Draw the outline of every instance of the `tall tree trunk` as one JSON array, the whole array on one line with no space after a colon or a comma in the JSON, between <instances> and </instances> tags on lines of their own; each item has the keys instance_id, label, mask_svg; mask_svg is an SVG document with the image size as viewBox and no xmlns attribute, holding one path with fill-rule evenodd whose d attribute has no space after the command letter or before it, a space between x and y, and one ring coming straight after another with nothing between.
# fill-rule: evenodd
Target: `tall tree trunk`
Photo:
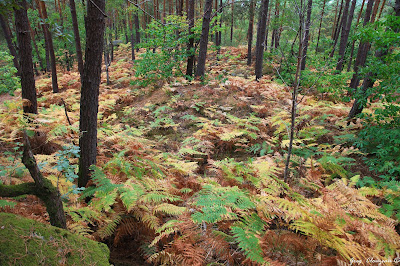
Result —
<instances>
[{"instance_id":1,"label":"tall tree trunk","mask_svg":"<svg viewBox=\"0 0 400 266\"><path fill-rule=\"evenodd\" d=\"M254 19L254 14L255 0L250 0L249 20L248 33L248 48L247 61L247 65L251 66L252 56L252 43L253 37Z\"/></svg>"},{"instance_id":2,"label":"tall tree trunk","mask_svg":"<svg viewBox=\"0 0 400 266\"><path fill-rule=\"evenodd\" d=\"M298 91L300 87L301 68L303 49L303 45L306 39L305 32L303 36L304 15L301 10L299 13L299 28L298 32L299 40L299 48L297 56L297 64L294 82L293 83L292 99L291 114L291 124L289 137L289 141L288 152L286 158L284 173L284 181L287 182L289 181L290 169L290 160L292 152L293 143L296 126L297 105ZM300 6L302 11L303 2L302 4L302 0Z\"/></svg>"},{"instance_id":3,"label":"tall tree trunk","mask_svg":"<svg viewBox=\"0 0 400 266\"><path fill-rule=\"evenodd\" d=\"M13 62L14 66L17 70L18 71L18 75L20 75L20 66L19 66L17 54L14 46L12 42L12 38L10 28L9 30L8 20L5 19L1 13L0 14L0 24L2 28L10 53L13 57Z\"/></svg>"},{"instance_id":4,"label":"tall tree trunk","mask_svg":"<svg viewBox=\"0 0 400 266\"><path fill-rule=\"evenodd\" d=\"M344 57L350 31L355 9L356 4L357 0L353 0L352 3L348 17L344 27L342 28L342 32L340 44L339 49L339 58L337 64L336 70L341 71L343 70L344 62Z\"/></svg>"},{"instance_id":5,"label":"tall tree trunk","mask_svg":"<svg viewBox=\"0 0 400 266\"><path fill-rule=\"evenodd\" d=\"M49 42L48 37L46 33L46 28L44 23L41 23L41 26L43 33L45 48L45 52L46 68L45 72L50 72L51 70L50 56L49 47ZM40 1L42 0L35 0L40 19L43 21L44 19L44 15L43 17Z\"/></svg>"},{"instance_id":6,"label":"tall tree trunk","mask_svg":"<svg viewBox=\"0 0 400 266\"><path fill-rule=\"evenodd\" d=\"M265 40L266 26L266 22L268 14L269 2L269 0L263 0L261 4L259 16L258 26L257 33L256 48L255 57L256 55L255 70L256 80L258 80L262 77L263 61L263 57L264 49L263 45Z\"/></svg>"},{"instance_id":7,"label":"tall tree trunk","mask_svg":"<svg viewBox=\"0 0 400 266\"><path fill-rule=\"evenodd\" d=\"M208 39L210 23L212 8L212 0L206 0L204 9L204 13L202 25L202 31L200 41L199 54L197 67L196 72L196 77L203 77L205 73L205 67L207 52Z\"/></svg>"},{"instance_id":8,"label":"tall tree trunk","mask_svg":"<svg viewBox=\"0 0 400 266\"><path fill-rule=\"evenodd\" d=\"M37 114L37 97L36 92L34 75L33 68L32 55L31 38L29 32L29 25L27 13L27 6L25 0L20 0L17 2L18 6L14 8L15 22L17 36L17 40L19 49L19 61L21 82L23 105L23 110L24 114L31 113Z\"/></svg>"},{"instance_id":9,"label":"tall tree trunk","mask_svg":"<svg viewBox=\"0 0 400 266\"><path fill-rule=\"evenodd\" d=\"M333 57L337 44L339 35L343 24L343 18L346 16L343 16L343 0L342 1L339 13L338 19L338 23L336 23L336 27L334 32L334 36L333 40L334 42L332 50L330 54L330 57ZM350 0L346 0L346 2L348 1Z\"/></svg>"},{"instance_id":10,"label":"tall tree trunk","mask_svg":"<svg viewBox=\"0 0 400 266\"><path fill-rule=\"evenodd\" d=\"M231 9L231 22L230 37L230 41L232 45L233 39L233 35L234 19L234 8L235 0L232 0Z\"/></svg>"},{"instance_id":11,"label":"tall tree trunk","mask_svg":"<svg viewBox=\"0 0 400 266\"><path fill-rule=\"evenodd\" d=\"M194 61L194 49L193 44L194 46L194 39L192 35L189 39L188 44L187 50L188 56L186 74L187 76L191 76L193 75ZM193 34L192 29L194 26L194 18L195 0L189 0L187 7L188 21L188 34L191 35Z\"/></svg>"},{"instance_id":12,"label":"tall tree trunk","mask_svg":"<svg viewBox=\"0 0 400 266\"><path fill-rule=\"evenodd\" d=\"M78 187L85 187L90 178L89 166L96 164L97 146L97 122L98 104L99 88L101 77L101 69L103 49L104 39L105 19L103 14L105 9L105 0L92 0L87 2L86 33L86 41L85 60L83 72L81 93L80 106L80 124L79 128L81 133L81 137L79 141L80 150Z\"/></svg>"},{"instance_id":13,"label":"tall tree trunk","mask_svg":"<svg viewBox=\"0 0 400 266\"><path fill-rule=\"evenodd\" d=\"M312 4L312 0L308 0L307 9L307 16L305 25L304 38L304 42L302 56L301 66L301 70L305 70L306 62L308 47L309 40L309 36L311 21Z\"/></svg>"},{"instance_id":14,"label":"tall tree trunk","mask_svg":"<svg viewBox=\"0 0 400 266\"><path fill-rule=\"evenodd\" d=\"M352 64L354 53L355 44L356 40L353 40L350 56L349 62L348 65L347 70L349 73ZM363 10L363 9L365 5L365 0L363 0L361 8L359 13L358 16L356 24L356 29L357 29Z\"/></svg>"},{"instance_id":15,"label":"tall tree trunk","mask_svg":"<svg viewBox=\"0 0 400 266\"><path fill-rule=\"evenodd\" d=\"M332 28L331 38L333 41L335 32L336 26L336 22L337 24L338 18L337 20L338 10L339 4L341 0L337 0L335 11L334 23L334 24Z\"/></svg>"},{"instance_id":16,"label":"tall tree trunk","mask_svg":"<svg viewBox=\"0 0 400 266\"><path fill-rule=\"evenodd\" d=\"M284 18L286 7L287 2L288 1L284 0L284 6L282 12L281 16L280 14L281 19L279 19L279 26L277 36L275 42L276 47L275 47L276 49L279 48L280 42L281 34L283 30L283 24L282 19ZM279 6L278 7L279 9Z\"/></svg>"},{"instance_id":17,"label":"tall tree trunk","mask_svg":"<svg viewBox=\"0 0 400 266\"><path fill-rule=\"evenodd\" d=\"M30 34L31 36L32 42L34 46L35 52L38 59L39 63L40 66L42 71L44 71L45 70L43 62L40 56L40 55L37 45L35 36L35 32L34 31L31 27L30 22L29 23Z\"/></svg>"},{"instance_id":18,"label":"tall tree trunk","mask_svg":"<svg viewBox=\"0 0 400 266\"><path fill-rule=\"evenodd\" d=\"M139 19L138 10L139 9L135 10L134 15L135 33L135 45L139 44L140 42L140 26ZM138 9L138 0L135 0L135 5ZM139 48L137 48L136 51L139 51ZM165 8L164 11L165 12ZM165 13L163 14L165 15ZM164 3L165 5L165 2Z\"/></svg>"},{"instance_id":19,"label":"tall tree trunk","mask_svg":"<svg viewBox=\"0 0 400 266\"><path fill-rule=\"evenodd\" d=\"M269 30L270 24L271 12L271 8L269 8L268 13L267 21L266 30L265 47L266 52L268 49L268 42Z\"/></svg>"},{"instance_id":20,"label":"tall tree trunk","mask_svg":"<svg viewBox=\"0 0 400 266\"><path fill-rule=\"evenodd\" d=\"M366 60L367 56L370 46L369 42L361 42L359 48L356 59L354 67L354 73L350 84L350 88L352 88L356 90L359 84L360 79L358 73L359 67L361 67L365 65ZM367 5L363 26L366 26L370 21L374 0L369 0Z\"/></svg>"},{"instance_id":21,"label":"tall tree trunk","mask_svg":"<svg viewBox=\"0 0 400 266\"><path fill-rule=\"evenodd\" d=\"M319 45L321 30L323 17L324 15L326 3L326 0L324 0L321 14L319 26L318 33L316 48L315 52L316 52L317 54Z\"/></svg>"},{"instance_id":22,"label":"tall tree trunk","mask_svg":"<svg viewBox=\"0 0 400 266\"><path fill-rule=\"evenodd\" d=\"M376 77L376 73L370 72L368 72L365 78L364 78L361 90L361 93L364 94L366 93L368 89L373 87ZM357 98L355 100L351 109L349 113L348 118L351 119L362 112L364 107ZM383 57L387 55L389 51L388 47L385 48L387 49L382 49L378 50L375 54L375 57L378 59ZM400 16L400 11L399 13L400 6L400 0L396 0L396 2L394 8L395 14L396 16ZM400 29L399 28L397 29L393 29L395 33L398 33ZM379 3L375 4L379 6Z\"/></svg>"},{"instance_id":23,"label":"tall tree trunk","mask_svg":"<svg viewBox=\"0 0 400 266\"><path fill-rule=\"evenodd\" d=\"M78 70L80 74L81 79L82 79L83 71L83 60L81 44L79 30L77 18L75 2L74 0L69 0L72 22L75 44L76 51L76 55L78 66Z\"/></svg>"},{"instance_id":24,"label":"tall tree trunk","mask_svg":"<svg viewBox=\"0 0 400 266\"><path fill-rule=\"evenodd\" d=\"M345 3L339 28L337 30L337 35L335 36L334 45L331 52L330 56L333 57L337 44L339 37L339 33L341 33L342 38L346 27L346 25L348 18L348 13L350 4L350 0L344 0L346 1Z\"/></svg>"},{"instance_id":25,"label":"tall tree trunk","mask_svg":"<svg viewBox=\"0 0 400 266\"><path fill-rule=\"evenodd\" d=\"M44 25L45 27L45 33L47 37L48 43L49 52L51 61L52 81L52 85L53 93L58 93L58 85L57 76L56 63L56 59L54 51L54 47L51 33L49 29L48 18L45 4L46 3L42 0L39 1L43 17L45 21Z\"/></svg>"}]
</instances>

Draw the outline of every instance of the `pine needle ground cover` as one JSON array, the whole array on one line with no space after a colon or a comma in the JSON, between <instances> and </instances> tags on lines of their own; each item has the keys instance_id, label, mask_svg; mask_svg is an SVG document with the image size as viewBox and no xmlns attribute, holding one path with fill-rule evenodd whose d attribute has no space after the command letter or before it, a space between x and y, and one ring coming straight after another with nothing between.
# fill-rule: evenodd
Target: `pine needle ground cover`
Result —
<instances>
[{"instance_id":1,"label":"pine needle ground cover","mask_svg":"<svg viewBox=\"0 0 400 266\"><path fill-rule=\"evenodd\" d=\"M398 196L398 190L385 187L358 187L359 182L367 176L376 178L362 159L367 155L353 145L354 136L363 126L359 120L347 127L346 117L351 105L321 93L305 90L300 96L293 155L291 163L292 178L289 183L283 182L284 161L289 141L291 95L289 90L272 75L266 75L257 83L245 61L246 50L241 48L222 48L217 62L215 52L210 54L209 71L204 81L189 81L181 77L159 78L144 86L139 81L145 77L135 75L135 64L129 60L129 46L121 45L115 53L115 60L109 68L111 84L106 85L106 76L104 72L100 89L98 141L98 163L93 169L91 186L83 190L76 187L77 144L79 137L79 73L66 72L59 76L60 94L51 93L51 79L44 77L37 80L39 114L31 125L25 124L21 111L20 90L15 92L16 97L2 103L0 112L1 152L8 156L1 157L1 183L6 184L17 184L31 180L29 175L19 161L20 129L25 127L33 133L31 141L43 174L60 189L68 216L68 228L71 232L108 244L111 250L111 260L114 264L139 262L155 265L287 265L293 265L299 262L320 265L349 263L351 259L364 261L371 257L382 260L395 259L400 248L400 238L395 228L398 223L395 212L382 214L382 206ZM0 200L2 211L15 213L46 223L48 218L44 208L33 196ZM124 247L131 248L123 254ZM71 122L67 122L66 111Z\"/></svg>"}]
</instances>

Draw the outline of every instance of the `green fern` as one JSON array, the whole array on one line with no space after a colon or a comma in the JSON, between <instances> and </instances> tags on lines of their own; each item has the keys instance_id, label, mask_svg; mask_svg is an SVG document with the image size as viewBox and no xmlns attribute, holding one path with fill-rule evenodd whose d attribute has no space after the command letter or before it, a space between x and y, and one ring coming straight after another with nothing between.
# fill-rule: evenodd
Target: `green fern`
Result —
<instances>
[{"instance_id":1,"label":"green fern","mask_svg":"<svg viewBox=\"0 0 400 266\"><path fill-rule=\"evenodd\" d=\"M16 204L17 203L5 200L1 200L0 198L0 209L3 208L7 207L12 208L14 208Z\"/></svg>"},{"instance_id":2,"label":"green fern","mask_svg":"<svg viewBox=\"0 0 400 266\"><path fill-rule=\"evenodd\" d=\"M241 211L255 208L255 205L246 194L237 187L216 187L207 183L203 188L198 194L195 201L194 205L200 208L201 211L196 212L192 214L192 218L195 222L200 223L205 222L210 223L214 223L226 219L237 219L238 215L232 211Z\"/></svg>"},{"instance_id":3,"label":"green fern","mask_svg":"<svg viewBox=\"0 0 400 266\"><path fill-rule=\"evenodd\" d=\"M232 226L231 230L235 239L238 244L239 248L244 252L247 258L253 261L260 263L265 263L264 259L262 255L263 253L257 236L263 231L265 223L255 214L254 214L244 219L235 226Z\"/></svg>"}]
</instances>

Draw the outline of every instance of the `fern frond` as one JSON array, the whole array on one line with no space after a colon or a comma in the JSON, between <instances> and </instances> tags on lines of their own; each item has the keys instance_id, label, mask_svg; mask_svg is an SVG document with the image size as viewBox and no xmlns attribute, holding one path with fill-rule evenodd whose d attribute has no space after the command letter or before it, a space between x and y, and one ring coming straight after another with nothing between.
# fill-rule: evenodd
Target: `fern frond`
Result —
<instances>
[{"instance_id":1,"label":"fern frond","mask_svg":"<svg viewBox=\"0 0 400 266\"><path fill-rule=\"evenodd\" d=\"M155 214L159 212L164 213L168 215L175 215L175 216L183 214L187 209L186 207L181 207L171 204L167 203L163 203L157 206L153 209L153 213Z\"/></svg>"},{"instance_id":2,"label":"fern frond","mask_svg":"<svg viewBox=\"0 0 400 266\"><path fill-rule=\"evenodd\" d=\"M115 231L117 227L120 223L122 219L122 215L118 214L115 214L117 215L113 215L107 222L106 220L106 225L101 227L100 228L97 232L101 239L103 239L112 235Z\"/></svg>"}]
</instances>

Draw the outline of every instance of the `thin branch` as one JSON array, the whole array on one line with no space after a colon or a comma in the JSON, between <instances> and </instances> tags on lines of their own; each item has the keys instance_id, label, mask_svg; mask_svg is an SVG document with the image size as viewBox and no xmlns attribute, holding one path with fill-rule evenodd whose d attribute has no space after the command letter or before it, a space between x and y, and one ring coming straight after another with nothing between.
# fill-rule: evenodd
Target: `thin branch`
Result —
<instances>
[{"instance_id":1,"label":"thin branch","mask_svg":"<svg viewBox=\"0 0 400 266\"><path fill-rule=\"evenodd\" d=\"M103 15L104 17L108 17L97 5L92 1L94 0L89 0Z\"/></svg>"}]
</instances>

